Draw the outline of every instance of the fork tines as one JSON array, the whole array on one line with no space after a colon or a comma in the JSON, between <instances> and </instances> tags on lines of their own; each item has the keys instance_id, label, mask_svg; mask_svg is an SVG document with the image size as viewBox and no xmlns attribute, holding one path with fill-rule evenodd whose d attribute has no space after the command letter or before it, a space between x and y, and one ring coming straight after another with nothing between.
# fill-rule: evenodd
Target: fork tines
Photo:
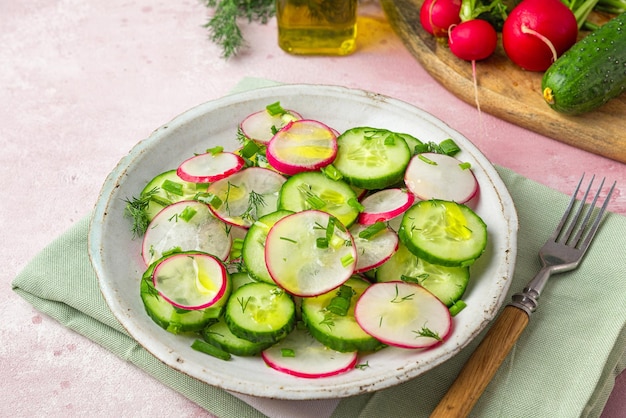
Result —
<instances>
[{"instance_id":1,"label":"fork tines","mask_svg":"<svg viewBox=\"0 0 626 418\"><path fill-rule=\"evenodd\" d=\"M554 241L558 241L573 247L586 249L594 236L598 228L602 218L615 187L616 182L613 183L606 196L603 205L597 210L596 205L605 182L605 178L603 178L595 194L584 215L581 219L585 205L595 179L595 175L592 176L582 198L578 202L577 197L585 175L583 174L573 194L566 210L555 231L553 237ZM589 225L594 212L596 212L593 224ZM564 232L564 227L569 221L569 227ZM575 212L571 217L574 206L578 206ZM576 233L572 238L572 234L575 228L578 228Z\"/></svg>"}]
</instances>

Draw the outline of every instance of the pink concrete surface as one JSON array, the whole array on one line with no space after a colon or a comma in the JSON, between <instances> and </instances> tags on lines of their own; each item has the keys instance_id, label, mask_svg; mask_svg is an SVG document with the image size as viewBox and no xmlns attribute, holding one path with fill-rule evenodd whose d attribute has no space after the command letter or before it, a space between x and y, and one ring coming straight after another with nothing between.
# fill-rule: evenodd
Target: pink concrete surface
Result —
<instances>
[{"instance_id":1,"label":"pink concrete surface","mask_svg":"<svg viewBox=\"0 0 626 418\"><path fill-rule=\"evenodd\" d=\"M191 107L226 94L244 77L261 77L287 83L335 84L368 90L401 99L434 114L475 142L493 163L505 166L539 182L568 194L583 170L619 181L611 209L626 215L626 165L581 151L487 115L458 100L425 72L390 28L377 4L362 7L357 52L349 57L300 57L288 55L277 47L275 19L265 26L254 25L243 28L250 45L238 58L224 61L202 26L210 16L199 0L133 0L44 0L20 1L0 0L0 167L2 180L0 214L3 253L8 259L1 272L0 305L0 416L208 416L202 409L138 369L39 312L11 291L10 282L42 248L92 209L105 177L136 142L149 135L151 131ZM270 416L324 416L331 412L334 402L298 402L256 401L257 406ZM626 377L621 376L604 412L603 418L626 417Z\"/></svg>"}]
</instances>

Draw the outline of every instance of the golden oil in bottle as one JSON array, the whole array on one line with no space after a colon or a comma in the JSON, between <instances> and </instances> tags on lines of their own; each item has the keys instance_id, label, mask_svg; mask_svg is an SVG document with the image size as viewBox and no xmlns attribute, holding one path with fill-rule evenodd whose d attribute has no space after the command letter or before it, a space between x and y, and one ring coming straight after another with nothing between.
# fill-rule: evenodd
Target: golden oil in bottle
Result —
<instances>
[{"instance_id":1,"label":"golden oil in bottle","mask_svg":"<svg viewBox=\"0 0 626 418\"><path fill-rule=\"evenodd\" d=\"M357 21L357 6L358 0L276 0L276 11L278 26L278 44L285 51L292 54L307 55L346 55L351 53L356 49Z\"/></svg>"}]
</instances>

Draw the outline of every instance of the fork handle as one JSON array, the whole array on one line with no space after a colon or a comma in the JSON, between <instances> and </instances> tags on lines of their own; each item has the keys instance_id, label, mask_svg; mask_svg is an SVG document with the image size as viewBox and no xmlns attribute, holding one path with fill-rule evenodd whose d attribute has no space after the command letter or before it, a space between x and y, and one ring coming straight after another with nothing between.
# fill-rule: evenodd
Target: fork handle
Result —
<instances>
[{"instance_id":1,"label":"fork handle","mask_svg":"<svg viewBox=\"0 0 626 418\"><path fill-rule=\"evenodd\" d=\"M507 305L462 369L459 374L430 417L437 418L466 417L472 409L521 334L529 323L529 315L523 310L514 306Z\"/></svg>"}]
</instances>

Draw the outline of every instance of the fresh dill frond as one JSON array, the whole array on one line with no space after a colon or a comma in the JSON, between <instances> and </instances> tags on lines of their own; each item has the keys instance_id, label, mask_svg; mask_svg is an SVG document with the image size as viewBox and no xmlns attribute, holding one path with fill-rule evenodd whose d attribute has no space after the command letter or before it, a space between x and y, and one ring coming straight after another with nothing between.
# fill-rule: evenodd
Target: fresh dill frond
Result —
<instances>
[{"instance_id":1,"label":"fresh dill frond","mask_svg":"<svg viewBox=\"0 0 626 418\"><path fill-rule=\"evenodd\" d=\"M158 193L159 189L156 187L146 193L141 194L139 197L134 197L126 200L125 215L132 218L132 226L131 228L134 238L142 236L146 231L150 221L147 211L148 206L151 200L152 196Z\"/></svg>"}]
</instances>

